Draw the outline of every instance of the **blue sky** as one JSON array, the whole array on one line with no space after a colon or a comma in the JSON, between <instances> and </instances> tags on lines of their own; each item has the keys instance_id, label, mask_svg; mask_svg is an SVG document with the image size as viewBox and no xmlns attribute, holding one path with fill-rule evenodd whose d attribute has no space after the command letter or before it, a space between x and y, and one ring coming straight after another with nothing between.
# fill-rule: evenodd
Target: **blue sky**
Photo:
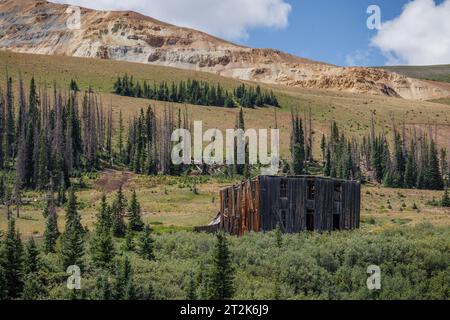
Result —
<instances>
[{"instance_id":1,"label":"blue sky","mask_svg":"<svg viewBox=\"0 0 450 320\"><path fill-rule=\"evenodd\" d=\"M374 66L393 64L425 65L430 64L450 64L450 0L188 0L95 0L50 0L55 2L66 3L104 10L133 10L166 22L181 26L194 28L247 46L278 49L299 56L343 66L351 65ZM371 5L380 6L382 26L380 30L369 30L366 23L369 16L366 9Z\"/></svg>"},{"instance_id":2,"label":"blue sky","mask_svg":"<svg viewBox=\"0 0 450 320\"><path fill-rule=\"evenodd\" d=\"M268 47L275 48L303 57L339 65L347 65L347 56L359 52L363 52L364 60L362 64L377 66L386 64L387 60L378 48L370 46L371 38L375 36L378 31L367 29L366 22L369 16L366 12L369 5L374 4L378 5L381 10L382 21L391 20L399 16L402 12L402 7L410 1L404 0L342 0L338 1L320 0L288 0L292 8L289 18L289 25L285 29L263 28L250 30L248 39L237 42L254 47ZM444 1L435 1L438 5Z\"/></svg>"}]
</instances>

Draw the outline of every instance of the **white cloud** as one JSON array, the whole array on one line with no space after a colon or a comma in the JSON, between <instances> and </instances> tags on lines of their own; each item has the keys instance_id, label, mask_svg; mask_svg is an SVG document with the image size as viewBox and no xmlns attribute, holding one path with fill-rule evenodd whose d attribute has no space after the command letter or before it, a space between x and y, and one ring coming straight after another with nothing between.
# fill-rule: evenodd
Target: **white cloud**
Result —
<instances>
[{"instance_id":1,"label":"white cloud","mask_svg":"<svg viewBox=\"0 0 450 320\"><path fill-rule=\"evenodd\" d=\"M372 40L372 44L380 49L387 58L387 64L393 64L404 63L414 65L446 64L450 63L450 0L446 0L438 6L433 0L413 0L404 6L403 11L400 16L392 20L383 23L381 28Z\"/></svg>"},{"instance_id":2,"label":"white cloud","mask_svg":"<svg viewBox=\"0 0 450 320\"><path fill-rule=\"evenodd\" d=\"M51 0L52 2L67 3L95 9L112 10L133 10L163 21L181 26L189 27L233 40L248 38L248 30L252 28L268 27L271 28L285 28L288 24L288 17L291 10L291 6L283 0L124 0L120 1L114 0Z\"/></svg>"}]
</instances>

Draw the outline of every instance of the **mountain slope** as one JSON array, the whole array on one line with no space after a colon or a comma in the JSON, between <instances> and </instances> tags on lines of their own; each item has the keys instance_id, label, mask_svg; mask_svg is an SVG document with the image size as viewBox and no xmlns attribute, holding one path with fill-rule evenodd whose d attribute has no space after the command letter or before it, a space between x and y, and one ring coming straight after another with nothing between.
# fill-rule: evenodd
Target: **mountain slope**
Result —
<instances>
[{"instance_id":1,"label":"mountain slope","mask_svg":"<svg viewBox=\"0 0 450 320\"><path fill-rule=\"evenodd\" d=\"M273 49L254 49L236 45L195 30L175 26L132 12L100 11L81 8L81 30L71 30L65 25L71 15L67 5L56 4L39 0L0 0L0 48L17 52L100 58L143 63L216 73L222 76L271 84L280 84L295 87L325 89L392 96L418 100L435 99L450 96L449 88L378 69L364 68L343 68L296 57Z\"/></svg>"},{"instance_id":2,"label":"mountain slope","mask_svg":"<svg viewBox=\"0 0 450 320\"><path fill-rule=\"evenodd\" d=\"M430 66L395 66L381 67L384 69L401 74L405 76L419 79L444 82L450 83L450 65L432 65Z\"/></svg>"}]
</instances>

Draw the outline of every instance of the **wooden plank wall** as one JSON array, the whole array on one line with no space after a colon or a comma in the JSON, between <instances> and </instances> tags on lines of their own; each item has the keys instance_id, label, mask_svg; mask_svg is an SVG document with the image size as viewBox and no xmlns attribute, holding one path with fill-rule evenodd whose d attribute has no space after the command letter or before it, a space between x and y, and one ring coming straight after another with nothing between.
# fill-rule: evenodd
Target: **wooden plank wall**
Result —
<instances>
[{"instance_id":1,"label":"wooden plank wall","mask_svg":"<svg viewBox=\"0 0 450 320\"><path fill-rule=\"evenodd\" d=\"M250 180L238 185L227 188L220 191L221 207L221 219L220 228L234 235L241 235L252 231L256 232L260 231L260 205L259 196L260 198L259 182L258 178L253 180ZM225 199L229 199L226 204Z\"/></svg>"},{"instance_id":2,"label":"wooden plank wall","mask_svg":"<svg viewBox=\"0 0 450 320\"><path fill-rule=\"evenodd\" d=\"M315 177L278 177L266 176L260 178L260 199L261 231L269 231L275 229L278 223L284 233L295 233L307 230L306 220L308 209L314 211L314 230L319 232L328 231L333 231L334 229L347 230L359 228L360 220L360 184L354 181L345 181ZM283 179L287 179L288 187L288 198L280 198L280 186ZM308 189L311 182L314 186L314 200L308 199ZM334 227L334 214L339 215L339 225Z\"/></svg>"},{"instance_id":3,"label":"wooden plank wall","mask_svg":"<svg viewBox=\"0 0 450 320\"><path fill-rule=\"evenodd\" d=\"M219 228L234 235L242 235L249 232L270 231L274 229L279 225L284 233L295 233L307 230L307 216L308 210L314 213L314 230L320 232L331 231L335 229L346 230L360 228L360 210L361 188L359 183L352 181L335 180L318 177L287 177L261 176L255 179L247 181L235 186L229 187L220 191L221 206L220 210L221 220ZM314 199L308 199L308 192L310 185L314 185ZM281 185L287 185L287 197L281 197ZM334 225L339 219L339 226Z\"/></svg>"}]
</instances>

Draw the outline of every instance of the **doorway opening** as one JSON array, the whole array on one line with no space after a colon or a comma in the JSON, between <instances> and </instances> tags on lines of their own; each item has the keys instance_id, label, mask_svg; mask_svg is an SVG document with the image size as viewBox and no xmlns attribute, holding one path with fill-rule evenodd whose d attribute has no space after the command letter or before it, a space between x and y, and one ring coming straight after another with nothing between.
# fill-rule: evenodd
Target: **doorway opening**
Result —
<instances>
[{"instance_id":1,"label":"doorway opening","mask_svg":"<svg viewBox=\"0 0 450 320\"><path fill-rule=\"evenodd\" d=\"M306 217L306 227L307 231L314 231L314 211L310 210L308 210Z\"/></svg>"}]
</instances>

